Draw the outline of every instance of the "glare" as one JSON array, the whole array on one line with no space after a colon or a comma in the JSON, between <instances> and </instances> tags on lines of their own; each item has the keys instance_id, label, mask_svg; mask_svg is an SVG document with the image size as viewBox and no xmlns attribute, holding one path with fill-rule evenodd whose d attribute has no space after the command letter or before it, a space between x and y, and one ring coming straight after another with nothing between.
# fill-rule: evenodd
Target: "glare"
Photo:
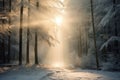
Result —
<instances>
[{"instance_id":1,"label":"glare","mask_svg":"<svg viewBox=\"0 0 120 80\"><path fill-rule=\"evenodd\" d=\"M65 67L63 63L60 63L56 62L58 63L54 63L53 62L52 67L57 68L64 68Z\"/></svg>"},{"instance_id":2,"label":"glare","mask_svg":"<svg viewBox=\"0 0 120 80\"><path fill-rule=\"evenodd\" d=\"M55 23L58 25L61 25L63 20L61 16L57 16L55 19Z\"/></svg>"},{"instance_id":3,"label":"glare","mask_svg":"<svg viewBox=\"0 0 120 80\"><path fill-rule=\"evenodd\" d=\"M61 0L61 2L64 2L64 0Z\"/></svg>"}]
</instances>

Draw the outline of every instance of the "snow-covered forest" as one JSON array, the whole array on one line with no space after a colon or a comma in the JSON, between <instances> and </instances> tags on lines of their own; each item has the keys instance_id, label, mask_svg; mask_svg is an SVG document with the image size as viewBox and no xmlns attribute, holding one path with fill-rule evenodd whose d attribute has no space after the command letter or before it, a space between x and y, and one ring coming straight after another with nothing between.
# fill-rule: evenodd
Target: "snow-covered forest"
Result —
<instances>
[{"instance_id":1,"label":"snow-covered forest","mask_svg":"<svg viewBox=\"0 0 120 80\"><path fill-rule=\"evenodd\" d=\"M0 0L0 80L17 80L21 79L26 80L30 79L33 80L119 80L120 78L120 31L120 26L119 28L120 22L120 0ZM30 74L29 79L27 76Z\"/></svg>"}]
</instances>

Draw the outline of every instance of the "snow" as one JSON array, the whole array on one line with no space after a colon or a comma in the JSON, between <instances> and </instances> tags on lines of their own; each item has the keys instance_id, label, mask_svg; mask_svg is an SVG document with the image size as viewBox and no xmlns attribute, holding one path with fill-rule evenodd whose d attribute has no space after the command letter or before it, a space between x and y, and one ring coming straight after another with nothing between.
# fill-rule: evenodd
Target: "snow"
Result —
<instances>
[{"instance_id":1,"label":"snow","mask_svg":"<svg viewBox=\"0 0 120 80\"><path fill-rule=\"evenodd\" d=\"M116 41L120 41L120 37L114 36L113 36L109 39L101 46L100 51L105 47L107 47L109 43L116 40Z\"/></svg>"},{"instance_id":2,"label":"snow","mask_svg":"<svg viewBox=\"0 0 120 80\"><path fill-rule=\"evenodd\" d=\"M32 67L26 67L28 68L22 67L18 67L20 68L15 68L6 72L2 73L0 73L0 80L119 80L120 78L120 72L112 72L104 71L90 70L74 69L73 70L65 69L61 69L55 68L57 69L53 68L55 69L47 69Z\"/></svg>"},{"instance_id":3,"label":"snow","mask_svg":"<svg viewBox=\"0 0 120 80\"><path fill-rule=\"evenodd\" d=\"M99 30L106 26L107 23L108 25L108 22L112 19L115 14L115 11L113 14L113 7L111 7L108 11L108 12L103 18L98 25L98 30Z\"/></svg>"}]
</instances>

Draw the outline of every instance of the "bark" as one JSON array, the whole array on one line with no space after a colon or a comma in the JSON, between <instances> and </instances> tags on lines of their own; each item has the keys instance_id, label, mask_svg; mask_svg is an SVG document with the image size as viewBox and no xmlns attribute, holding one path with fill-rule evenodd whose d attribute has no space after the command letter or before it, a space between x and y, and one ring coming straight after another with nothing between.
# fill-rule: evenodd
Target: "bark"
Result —
<instances>
[{"instance_id":1,"label":"bark","mask_svg":"<svg viewBox=\"0 0 120 80\"><path fill-rule=\"evenodd\" d=\"M27 53L26 58L26 62L28 65L30 61L29 60L29 51L30 39L29 41L30 33L30 27L29 29L30 23L30 8L28 5L28 21L27 34ZM29 5L30 5L30 0L28 0Z\"/></svg>"},{"instance_id":2,"label":"bark","mask_svg":"<svg viewBox=\"0 0 120 80\"><path fill-rule=\"evenodd\" d=\"M11 31L9 31L8 40L8 63L10 63L10 59L11 49ZM11 12L11 6L12 8L11 1L11 0L9 0L9 12ZM11 24L11 15L9 18L9 27Z\"/></svg>"},{"instance_id":3,"label":"bark","mask_svg":"<svg viewBox=\"0 0 120 80\"><path fill-rule=\"evenodd\" d=\"M22 30L23 24L23 3L22 3L20 7L20 22L19 35L19 65L22 65L22 36L23 28ZM20 1L22 2L24 1L22 0Z\"/></svg>"},{"instance_id":4,"label":"bark","mask_svg":"<svg viewBox=\"0 0 120 80\"><path fill-rule=\"evenodd\" d=\"M95 28L94 17L94 13L93 0L90 0L91 6L91 12L92 24L93 31L94 43L95 49L96 61L96 66L98 70L99 68L99 63L98 54L96 41L96 33Z\"/></svg>"},{"instance_id":5,"label":"bark","mask_svg":"<svg viewBox=\"0 0 120 80\"><path fill-rule=\"evenodd\" d=\"M35 34L35 64L39 64L38 59L38 34L36 29Z\"/></svg>"},{"instance_id":6,"label":"bark","mask_svg":"<svg viewBox=\"0 0 120 80\"><path fill-rule=\"evenodd\" d=\"M120 59L119 58L119 44L118 43L120 42L116 41L114 42L115 48L115 55L116 59ZM117 25L118 27L117 22L117 13L116 13L113 20L114 20L114 24L115 30L114 29L115 33L116 38L118 35L118 29ZM117 10L116 6L117 4L117 0L113 0L113 8L115 13ZM118 64L118 61L116 60L116 64Z\"/></svg>"},{"instance_id":7,"label":"bark","mask_svg":"<svg viewBox=\"0 0 120 80\"><path fill-rule=\"evenodd\" d=\"M6 59L5 50L5 41L4 37L5 37L3 33L2 43L2 47L3 59L3 63L6 63Z\"/></svg>"},{"instance_id":8,"label":"bark","mask_svg":"<svg viewBox=\"0 0 120 80\"><path fill-rule=\"evenodd\" d=\"M5 41L4 37L5 39L4 30L4 20L2 20L2 28L3 32L2 37L2 49L3 59L3 63L6 63L6 59L5 48ZM5 0L3 0L3 13L5 10Z\"/></svg>"},{"instance_id":9,"label":"bark","mask_svg":"<svg viewBox=\"0 0 120 80\"><path fill-rule=\"evenodd\" d=\"M78 26L79 34L80 34L79 37L79 44L78 42L79 48L79 57L82 57L83 53L83 49L82 51L83 47L82 46L82 41L81 30L81 26Z\"/></svg>"},{"instance_id":10,"label":"bark","mask_svg":"<svg viewBox=\"0 0 120 80\"><path fill-rule=\"evenodd\" d=\"M39 64L38 59L38 32L36 27L35 32L35 64ZM39 7L39 2L37 0L36 4L37 10Z\"/></svg>"}]
</instances>

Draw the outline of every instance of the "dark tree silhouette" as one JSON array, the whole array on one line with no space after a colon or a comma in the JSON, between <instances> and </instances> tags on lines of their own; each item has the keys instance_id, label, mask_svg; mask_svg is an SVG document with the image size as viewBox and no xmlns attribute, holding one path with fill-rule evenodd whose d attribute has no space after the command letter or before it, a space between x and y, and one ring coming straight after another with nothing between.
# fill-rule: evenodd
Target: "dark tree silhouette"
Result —
<instances>
[{"instance_id":1,"label":"dark tree silhouette","mask_svg":"<svg viewBox=\"0 0 120 80\"><path fill-rule=\"evenodd\" d=\"M35 32L35 64L39 64L38 59L38 32L36 27ZM39 2L37 0L36 4L37 10L39 7Z\"/></svg>"},{"instance_id":2,"label":"dark tree silhouette","mask_svg":"<svg viewBox=\"0 0 120 80\"><path fill-rule=\"evenodd\" d=\"M23 6L24 8L23 4L23 0L21 0L20 11L20 22L19 35L19 65L22 65L22 36L23 28L22 30L23 24Z\"/></svg>"},{"instance_id":3,"label":"dark tree silhouette","mask_svg":"<svg viewBox=\"0 0 120 80\"><path fill-rule=\"evenodd\" d=\"M6 63L6 59L5 50L5 36L3 31L2 38L2 47L3 59L3 63ZM6 20L2 19L2 28L4 32L4 27L5 21ZM3 14L5 11L5 0L3 0ZM3 17L4 17L4 16L3 15Z\"/></svg>"},{"instance_id":4,"label":"dark tree silhouette","mask_svg":"<svg viewBox=\"0 0 120 80\"><path fill-rule=\"evenodd\" d=\"M30 0L28 0L28 5L29 3L28 8L28 20L27 33L27 52L26 59L26 63L29 64L29 47L30 43L28 42L30 42L29 38L30 34L30 27L29 29L30 23L30 5L29 7L30 3Z\"/></svg>"},{"instance_id":5,"label":"dark tree silhouette","mask_svg":"<svg viewBox=\"0 0 120 80\"><path fill-rule=\"evenodd\" d=\"M2 49L3 59L3 63L6 63L6 59L5 50L5 36L3 32L2 37ZM4 31L4 20L2 20L2 28Z\"/></svg>"},{"instance_id":6,"label":"dark tree silhouette","mask_svg":"<svg viewBox=\"0 0 120 80\"><path fill-rule=\"evenodd\" d=\"M9 29L8 40L8 54L7 59L8 57L8 63L10 63L10 56L11 52L10 54L11 50L11 31ZM10 13L12 8L10 7L12 7L11 2L11 0L9 0L9 11ZM11 24L11 16L9 16L9 27Z\"/></svg>"},{"instance_id":7,"label":"dark tree silhouette","mask_svg":"<svg viewBox=\"0 0 120 80\"><path fill-rule=\"evenodd\" d=\"M117 28L118 24L117 24L117 13L115 14L113 19L114 20L114 26L115 28L114 27L115 35L116 37L118 37L118 27ZM116 57L116 59L119 58L119 44L118 43L119 43L117 40L114 41L114 45L115 45L115 57ZM114 12L117 12L116 4L117 5L117 0L113 0L113 10L114 10ZM118 62L116 62L116 65ZM117 60L116 61L117 61Z\"/></svg>"},{"instance_id":8,"label":"dark tree silhouette","mask_svg":"<svg viewBox=\"0 0 120 80\"><path fill-rule=\"evenodd\" d=\"M82 53L83 49L82 51L82 43L81 30L81 26L78 26L79 33L80 35L79 34L78 45L78 53L79 51L78 56L81 57L82 57L83 53L82 55L83 51Z\"/></svg>"},{"instance_id":9,"label":"dark tree silhouette","mask_svg":"<svg viewBox=\"0 0 120 80\"><path fill-rule=\"evenodd\" d=\"M97 50L96 37L95 25L94 20L94 13L93 0L90 0L91 6L91 13L92 23L93 31L94 43L95 49L96 61L96 65L97 69L99 69L99 65L98 54Z\"/></svg>"}]
</instances>

